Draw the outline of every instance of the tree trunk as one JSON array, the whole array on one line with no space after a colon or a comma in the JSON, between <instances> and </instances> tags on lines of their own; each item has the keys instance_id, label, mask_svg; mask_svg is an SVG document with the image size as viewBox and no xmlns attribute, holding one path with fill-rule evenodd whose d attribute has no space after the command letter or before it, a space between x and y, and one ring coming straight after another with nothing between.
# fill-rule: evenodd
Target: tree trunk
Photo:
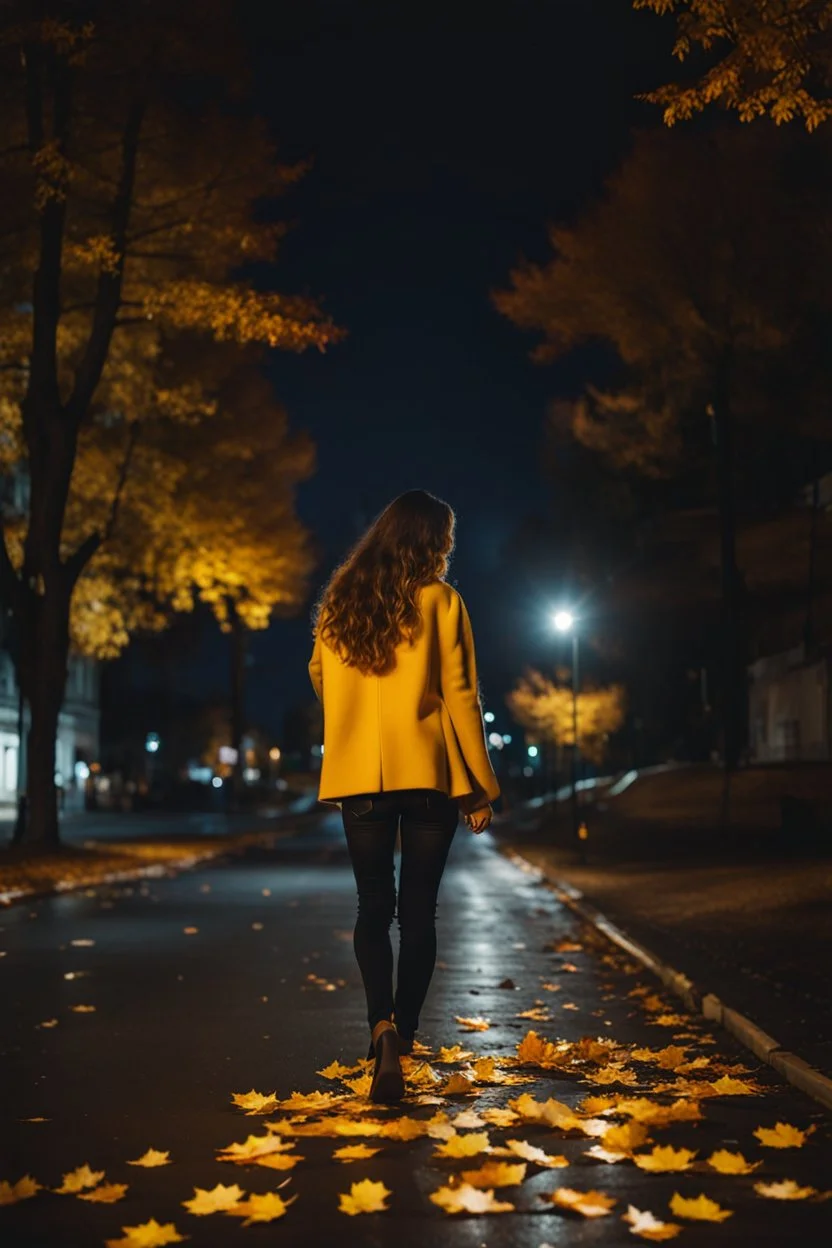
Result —
<instances>
[{"instance_id":1,"label":"tree trunk","mask_svg":"<svg viewBox=\"0 0 832 1248\"><path fill-rule=\"evenodd\" d=\"M806 611L804 623L804 646L807 660L813 651L815 638L814 615L816 588L816 567L817 539L820 487L817 466L817 443L812 446L812 484L808 566L807 570Z\"/></svg>"},{"instance_id":2,"label":"tree trunk","mask_svg":"<svg viewBox=\"0 0 832 1248\"><path fill-rule=\"evenodd\" d=\"M247 631L232 603L230 608L231 624L230 645L231 743L237 754L232 777L232 793L235 803L240 803L243 789L243 770L245 766L243 743L245 732L245 680Z\"/></svg>"},{"instance_id":3,"label":"tree trunk","mask_svg":"<svg viewBox=\"0 0 832 1248\"><path fill-rule=\"evenodd\" d=\"M30 716L27 750L27 810L23 844L41 847L56 847L60 842L55 775L55 761L59 716L65 693L69 644L69 604L71 589L62 577L55 577L50 589L42 595L25 589L22 601L22 623L21 676Z\"/></svg>"},{"instance_id":4,"label":"tree trunk","mask_svg":"<svg viewBox=\"0 0 832 1248\"><path fill-rule=\"evenodd\" d=\"M730 405L728 377L729 362L724 361L718 372L712 413L715 454L721 560L722 612L722 713L724 738L723 749L724 767L729 772L735 770L740 759L745 739L744 725L747 715L744 703L746 691L743 610L743 584L736 561L736 540L733 421Z\"/></svg>"}]
</instances>

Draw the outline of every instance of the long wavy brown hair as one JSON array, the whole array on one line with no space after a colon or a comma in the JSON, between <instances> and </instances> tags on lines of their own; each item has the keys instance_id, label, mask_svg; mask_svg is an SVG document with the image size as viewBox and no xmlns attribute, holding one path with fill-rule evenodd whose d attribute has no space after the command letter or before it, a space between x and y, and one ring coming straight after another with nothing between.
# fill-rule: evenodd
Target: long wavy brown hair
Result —
<instances>
[{"instance_id":1,"label":"long wavy brown hair","mask_svg":"<svg viewBox=\"0 0 832 1248\"><path fill-rule=\"evenodd\" d=\"M448 504L425 490L410 490L395 498L376 518L330 578L316 604L313 615L313 627L342 660L365 674L383 675L394 666L394 649L403 640L413 641L422 629L417 594L422 585L445 578L454 544L455 514Z\"/></svg>"}]
</instances>

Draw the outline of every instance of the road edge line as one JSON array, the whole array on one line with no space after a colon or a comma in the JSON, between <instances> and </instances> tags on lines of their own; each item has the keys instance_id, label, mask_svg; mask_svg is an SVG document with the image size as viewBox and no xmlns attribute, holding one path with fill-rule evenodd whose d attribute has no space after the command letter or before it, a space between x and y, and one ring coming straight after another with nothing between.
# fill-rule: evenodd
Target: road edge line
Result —
<instances>
[{"instance_id":1,"label":"road edge line","mask_svg":"<svg viewBox=\"0 0 832 1248\"><path fill-rule=\"evenodd\" d=\"M717 1023L743 1045L792 1084L828 1109L832 1109L832 1080L797 1055L783 1048L779 1042L746 1016L728 1006L715 994L701 991L688 976L672 967L609 919L583 896L581 891L524 856L515 848L506 846L500 850L506 857L519 859L523 870L533 869L570 909L601 932L610 942L617 945L658 977L664 985L684 1002L691 1011Z\"/></svg>"}]
</instances>

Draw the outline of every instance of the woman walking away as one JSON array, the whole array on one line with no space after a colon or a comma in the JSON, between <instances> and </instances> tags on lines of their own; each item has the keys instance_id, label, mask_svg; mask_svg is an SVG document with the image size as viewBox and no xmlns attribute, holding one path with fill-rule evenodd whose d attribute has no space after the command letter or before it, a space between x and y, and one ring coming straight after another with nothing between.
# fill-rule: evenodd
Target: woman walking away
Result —
<instances>
[{"instance_id":1,"label":"woman walking away","mask_svg":"<svg viewBox=\"0 0 832 1248\"><path fill-rule=\"evenodd\" d=\"M396 1102L405 1092L399 1056L410 1052L436 961L435 913L439 886L461 811L471 832L481 833L489 824L500 789L489 758L479 694L471 623L462 597L444 580L454 543L455 515L449 505L427 492L415 489L399 496L384 509L333 574L316 605L310 677L323 708L324 746L318 800L339 805L359 896L353 945L366 992L370 1042L368 1058L376 1057L370 1099ZM400 938L395 994L390 926L397 908ZM397 830L402 841L398 896L394 863Z\"/></svg>"}]
</instances>

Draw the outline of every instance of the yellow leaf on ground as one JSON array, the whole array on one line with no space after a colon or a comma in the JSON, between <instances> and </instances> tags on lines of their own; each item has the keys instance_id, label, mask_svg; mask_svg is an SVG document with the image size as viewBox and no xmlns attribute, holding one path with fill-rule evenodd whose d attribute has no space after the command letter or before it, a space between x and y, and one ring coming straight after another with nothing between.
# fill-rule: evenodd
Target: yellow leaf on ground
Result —
<instances>
[{"instance_id":1,"label":"yellow leaf on ground","mask_svg":"<svg viewBox=\"0 0 832 1248\"><path fill-rule=\"evenodd\" d=\"M89 1191L78 1193L79 1198L85 1200L96 1203L113 1203L123 1198L128 1189L128 1184L111 1183L101 1185Z\"/></svg>"},{"instance_id":2,"label":"yellow leaf on ground","mask_svg":"<svg viewBox=\"0 0 832 1248\"><path fill-rule=\"evenodd\" d=\"M359 1142L359 1144L344 1146L336 1150L333 1154L333 1158L342 1162L350 1162L369 1159L381 1151L379 1147L373 1148Z\"/></svg>"},{"instance_id":3,"label":"yellow leaf on ground","mask_svg":"<svg viewBox=\"0 0 832 1248\"><path fill-rule=\"evenodd\" d=\"M433 1156L443 1158L458 1158L474 1156L490 1149L489 1137L487 1132L472 1132L464 1135L455 1134L451 1136L435 1148Z\"/></svg>"},{"instance_id":4,"label":"yellow leaf on ground","mask_svg":"<svg viewBox=\"0 0 832 1248\"><path fill-rule=\"evenodd\" d=\"M440 1064L454 1063L467 1060L474 1056L473 1052L464 1048L458 1044L453 1046L444 1046L439 1049L436 1056L435 1061Z\"/></svg>"},{"instance_id":5,"label":"yellow leaf on ground","mask_svg":"<svg viewBox=\"0 0 832 1248\"><path fill-rule=\"evenodd\" d=\"M699 1150L691 1150L683 1148L677 1149L670 1146L655 1146L651 1152L646 1154L635 1154L632 1159L640 1169L652 1172L676 1172L689 1169Z\"/></svg>"},{"instance_id":6,"label":"yellow leaf on ground","mask_svg":"<svg viewBox=\"0 0 832 1248\"><path fill-rule=\"evenodd\" d=\"M40 1028L50 1029L56 1027L58 1024L58 1018L54 1018L45 1020L35 1025Z\"/></svg>"},{"instance_id":7,"label":"yellow leaf on ground","mask_svg":"<svg viewBox=\"0 0 832 1248\"><path fill-rule=\"evenodd\" d=\"M501 1155L513 1154L519 1156L525 1160L547 1168L566 1168L569 1164L567 1158L561 1155L549 1154L539 1147L535 1146L524 1140L516 1139L508 1139L504 1148L493 1150Z\"/></svg>"},{"instance_id":8,"label":"yellow leaf on ground","mask_svg":"<svg viewBox=\"0 0 832 1248\"><path fill-rule=\"evenodd\" d=\"M714 1152L707 1160L707 1164L720 1173L725 1174L749 1174L761 1166L762 1162L751 1163L740 1153L736 1153L723 1149Z\"/></svg>"},{"instance_id":9,"label":"yellow leaf on ground","mask_svg":"<svg viewBox=\"0 0 832 1248\"><path fill-rule=\"evenodd\" d=\"M59 1194L74 1194L83 1189L94 1187L104 1178L105 1171L96 1172L91 1170L87 1163L63 1175L62 1185L58 1188L52 1190Z\"/></svg>"},{"instance_id":10,"label":"yellow leaf on ground","mask_svg":"<svg viewBox=\"0 0 832 1248\"><path fill-rule=\"evenodd\" d=\"M519 1117L516 1112L507 1108L495 1107L478 1111L481 1117L486 1121L498 1127L507 1127L517 1125Z\"/></svg>"},{"instance_id":11,"label":"yellow leaf on ground","mask_svg":"<svg viewBox=\"0 0 832 1248\"><path fill-rule=\"evenodd\" d=\"M456 1187L444 1186L429 1194L429 1199L450 1214L465 1212L475 1214L509 1212L514 1211L515 1206L511 1203L495 1199L493 1189L481 1190L464 1183Z\"/></svg>"},{"instance_id":12,"label":"yellow leaf on ground","mask_svg":"<svg viewBox=\"0 0 832 1248\"><path fill-rule=\"evenodd\" d=\"M687 1020L684 1016L677 1013L664 1013L657 1015L649 1020L651 1023L662 1026L673 1027L684 1025Z\"/></svg>"},{"instance_id":13,"label":"yellow leaf on ground","mask_svg":"<svg viewBox=\"0 0 832 1248\"><path fill-rule=\"evenodd\" d=\"M343 1095L330 1092L314 1091L308 1094L293 1092L289 1097L278 1103L278 1107L283 1110L291 1110L315 1112L332 1109L344 1099Z\"/></svg>"},{"instance_id":14,"label":"yellow leaf on ground","mask_svg":"<svg viewBox=\"0 0 832 1248\"><path fill-rule=\"evenodd\" d=\"M617 1083L627 1086L636 1086L639 1081L637 1074L633 1071L617 1063L613 1062L594 1071L586 1077L584 1081L602 1086Z\"/></svg>"},{"instance_id":15,"label":"yellow leaf on ground","mask_svg":"<svg viewBox=\"0 0 832 1248\"><path fill-rule=\"evenodd\" d=\"M632 1120L626 1123L610 1127L600 1138L604 1148L617 1152L630 1152L648 1142L649 1136L647 1127L643 1123Z\"/></svg>"},{"instance_id":16,"label":"yellow leaf on ground","mask_svg":"<svg viewBox=\"0 0 832 1248\"><path fill-rule=\"evenodd\" d=\"M187 1237L179 1234L173 1223L159 1224L155 1219L151 1219L146 1223L134 1226L124 1226L120 1229L126 1234L124 1238L105 1241L106 1248L161 1248L165 1245L178 1242L183 1242Z\"/></svg>"},{"instance_id":17,"label":"yellow leaf on ground","mask_svg":"<svg viewBox=\"0 0 832 1248\"><path fill-rule=\"evenodd\" d=\"M614 1095L600 1095L598 1096L588 1096L582 1099L576 1107L578 1111L592 1115L599 1115L611 1110L615 1109L620 1098Z\"/></svg>"},{"instance_id":18,"label":"yellow leaf on ground","mask_svg":"<svg viewBox=\"0 0 832 1248\"><path fill-rule=\"evenodd\" d=\"M243 1094L232 1094L232 1100L234 1104L250 1113L271 1113L278 1107L277 1093L262 1094L252 1089L248 1092Z\"/></svg>"},{"instance_id":19,"label":"yellow leaf on ground","mask_svg":"<svg viewBox=\"0 0 832 1248\"><path fill-rule=\"evenodd\" d=\"M350 1194L339 1193L339 1211L351 1215L381 1211L387 1211L390 1207L383 1202L393 1193L383 1183L365 1179L351 1185Z\"/></svg>"},{"instance_id":20,"label":"yellow leaf on ground","mask_svg":"<svg viewBox=\"0 0 832 1248\"><path fill-rule=\"evenodd\" d=\"M631 1154L627 1152L613 1151L608 1149L601 1145L596 1144L586 1151L584 1155L589 1156L608 1164L614 1164L630 1158Z\"/></svg>"},{"instance_id":21,"label":"yellow leaf on ground","mask_svg":"<svg viewBox=\"0 0 832 1248\"><path fill-rule=\"evenodd\" d=\"M235 1205L244 1197L245 1193L237 1184L231 1185L218 1184L212 1189L206 1189L194 1188L194 1197L181 1203L190 1213L200 1216L226 1210Z\"/></svg>"},{"instance_id":22,"label":"yellow leaf on ground","mask_svg":"<svg viewBox=\"0 0 832 1248\"><path fill-rule=\"evenodd\" d=\"M475 1108L470 1108L459 1113L454 1117L452 1125L454 1130L478 1129L486 1126L488 1122L480 1116Z\"/></svg>"},{"instance_id":23,"label":"yellow leaf on ground","mask_svg":"<svg viewBox=\"0 0 832 1248\"><path fill-rule=\"evenodd\" d=\"M223 1149L217 1150L217 1160L243 1162L268 1154L288 1151L295 1147L294 1143L285 1143L275 1136L270 1134L265 1136L259 1136L249 1135L245 1141L241 1143L235 1142Z\"/></svg>"},{"instance_id":24,"label":"yellow leaf on ground","mask_svg":"<svg viewBox=\"0 0 832 1248\"><path fill-rule=\"evenodd\" d=\"M549 1195L552 1203L559 1207L580 1213L585 1217L597 1217L609 1215L616 1202L615 1198L596 1190L591 1190L584 1192L562 1186Z\"/></svg>"},{"instance_id":25,"label":"yellow leaf on ground","mask_svg":"<svg viewBox=\"0 0 832 1248\"><path fill-rule=\"evenodd\" d=\"M711 1086L716 1093L720 1095L757 1095L760 1089L748 1082L725 1075L713 1082Z\"/></svg>"},{"instance_id":26,"label":"yellow leaf on ground","mask_svg":"<svg viewBox=\"0 0 832 1248\"><path fill-rule=\"evenodd\" d=\"M753 1133L763 1146L778 1148L803 1147L808 1136L815 1130L815 1125L810 1125L805 1131L788 1124L777 1122L774 1128L768 1128L758 1127Z\"/></svg>"},{"instance_id":27,"label":"yellow leaf on ground","mask_svg":"<svg viewBox=\"0 0 832 1248\"><path fill-rule=\"evenodd\" d=\"M31 1176L27 1174L14 1184L10 1184L7 1180L0 1181L0 1206L16 1203L33 1196L43 1187Z\"/></svg>"},{"instance_id":28,"label":"yellow leaf on ground","mask_svg":"<svg viewBox=\"0 0 832 1248\"><path fill-rule=\"evenodd\" d=\"M345 1066L335 1059L330 1065L316 1072L319 1075L328 1079L338 1079L344 1076L357 1073L359 1067L353 1066Z\"/></svg>"},{"instance_id":29,"label":"yellow leaf on ground","mask_svg":"<svg viewBox=\"0 0 832 1248\"><path fill-rule=\"evenodd\" d=\"M622 1220L629 1223L631 1233L654 1242L659 1242L676 1237L682 1229L679 1224L658 1220L650 1211L641 1211L630 1204L626 1214L622 1215Z\"/></svg>"},{"instance_id":30,"label":"yellow leaf on ground","mask_svg":"<svg viewBox=\"0 0 832 1248\"><path fill-rule=\"evenodd\" d=\"M551 1097L545 1102L540 1102L526 1092L509 1102L509 1108L514 1110L527 1121L544 1123L563 1130L581 1130L584 1124L567 1105Z\"/></svg>"},{"instance_id":31,"label":"yellow leaf on ground","mask_svg":"<svg viewBox=\"0 0 832 1248\"><path fill-rule=\"evenodd\" d=\"M421 1137L427 1133L425 1123L411 1118L404 1117L380 1124L374 1134L378 1134L388 1139L395 1139L407 1141Z\"/></svg>"},{"instance_id":32,"label":"yellow leaf on ground","mask_svg":"<svg viewBox=\"0 0 832 1248\"><path fill-rule=\"evenodd\" d=\"M135 1160L128 1161L127 1164L149 1168L162 1166L171 1164L169 1151L163 1151L149 1148L143 1156Z\"/></svg>"},{"instance_id":33,"label":"yellow leaf on ground","mask_svg":"<svg viewBox=\"0 0 832 1248\"><path fill-rule=\"evenodd\" d=\"M372 1083L372 1075L368 1072L354 1079L349 1080L345 1078L344 1083L357 1097L366 1097L369 1093Z\"/></svg>"},{"instance_id":34,"label":"yellow leaf on ground","mask_svg":"<svg viewBox=\"0 0 832 1248\"><path fill-rule=\"evenodd\" d=\"M760 1182L754 1183L754 1189L760 1196L782 1200L795 1200L806 1199L817 1194L817 1189L810 1186L800 1187L795 1180L789 1179L770 1183Z\"/></svg>"},{"instance_id":35,"label":"yellow leaf on ground","mask_svg":"<svg viewBox=\"0 0 832 1248\"><path fill-rule=\"evenodd\" d=\"M303 1155L280 1152L273 1152L255 1157L250 1160L256 1165L281 1171L294 1169L298 1162L305 1159Z\"/></svg>"},{"instance_id":36,"label":"yellow leaf on ground","mask_svg":"<svg viewBox=\"0 0 832 1248\"><path fill-rule=\"evenodd\" d=\"M484 1031L490 1029L491 1023L489 1019L479 1016L469 1017L455 1016L455 1021L468 1030Z\"/></svg>"},{"instance_id":37,"label":"yellow leaf on ground","mask_svg":"<svg viewBox=\"0 0 832 1248\"><path fill-rule=\"evenodd\" d=\"M669 1205L671 1212L680 1217L692 1220L699 1220L721 1222L733 1215L733 1211L721 1208L718 1203L710 1199L704 1193L694 1198L684 1198L678 1193L674 1193Z\"/></svg>"},{"instance_id":38,"label":"yellow leaf on ground","mask_svg":"<svg viewBox=\"0 0 832 1248\"><path fill-rule=\"evenodd\" d=\"M298 1199L296 1195L285 1201L278 1193L266 1193L264 1194L252 1194L245 1200L230 1206L225 1210L227 1215L245 1218L241 1225L245 1227L259 1223L270 1222L284 1215L291 1204Z\"/></svg>"},{"instance_id":39,"label":"yellow leaf on ground","mask_svg":"<svg viewBox=\"0 0 832 1248\"><path fill-rule=\"evenodd\" d=\"M474 1187L483 1188L519 1185L523 1182L527 1166L525 1162L511 1164L504 1162L489 1160L476 1170L462 1170L461 1175L462 1180Z\"/></svg>"},{"instance_id":40,"label":"yellow leaf on ground","mask_svg":"<svg viewBox=\"0 0 832 1248\"><path fill-rule=\"evenodd\" d=\"M475 1077L473 1071L469 1073L465 1071L457 1071L450 1075L446 1081L441 1087L442 1094L447 1096L465 1094L471 1091L475 1083Z\"/></svg>"},{"instance_id":41,"label":"yellow leaf on ground","mask_svg":"<svg viewBox=\"0 0 832 1248\"><path fill-rule=\"evenodd\" d=\"M72 1012L85 1013L95 1012L97 1008L93 1005L85 1004L77 1004L70 1007Z\"/></svg>"}]
</instances>

